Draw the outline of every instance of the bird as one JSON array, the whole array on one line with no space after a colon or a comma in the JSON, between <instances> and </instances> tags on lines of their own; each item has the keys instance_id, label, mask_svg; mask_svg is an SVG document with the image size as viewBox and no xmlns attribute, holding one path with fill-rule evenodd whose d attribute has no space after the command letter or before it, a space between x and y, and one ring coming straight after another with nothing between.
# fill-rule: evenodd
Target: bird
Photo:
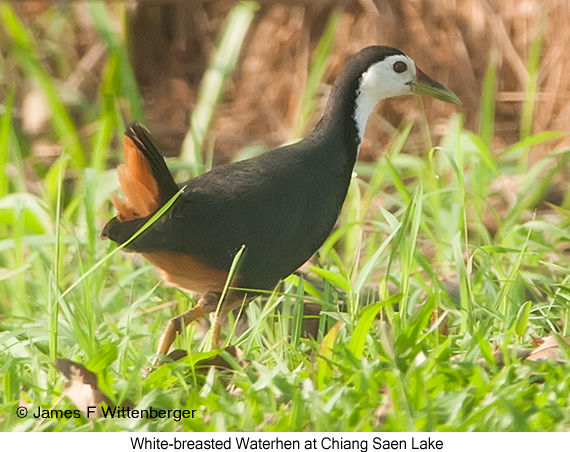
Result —
<instances>
[{"instance_id":1,"label":"bird","mask_svg":"<svg viewBox=\"0 0 570 452\"><path fill-rule=\"evenodd\" d=\"M320 120L310 134L298 142L280 147L249 159L215 167L208 172L180 184L176 183L147 129L137 122L127 127L123 142L126 164L118 165L118 178L123 197L113 196L112 201L118 213L104 226L101 236L120 244L126 243L175 195L180 194L168 209L146 229L127 244L126 250L138 253L159 270L166 283L200 295L196 304L186 312L171 319L160 336L153 364L160 365L178 334L192 322L205 315L214 313L212 323L212 344L219 342L221 320L230 312L253 298L261 291L274 289L280 281L297 270L317 251L331 233L343 206L368 119L376 105L383 99L414 93L426 95L448 103L461 104L457 95L422 72L412 59L396 48L376 45L364 48L352 56L334 82ZM230 268L239 252L239 264L230 282ZM220 298L228 281L231 288Z\"/></svg>"}]
</instances>

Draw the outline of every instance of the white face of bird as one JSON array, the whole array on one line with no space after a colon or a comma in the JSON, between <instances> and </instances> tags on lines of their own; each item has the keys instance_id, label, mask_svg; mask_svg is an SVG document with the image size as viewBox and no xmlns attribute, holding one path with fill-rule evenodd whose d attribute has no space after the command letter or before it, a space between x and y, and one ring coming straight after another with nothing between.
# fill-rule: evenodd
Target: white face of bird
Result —
<instances>
[{"instance_id":1,"label":"white face of bird","mask_svg":"<svg viewBox=\"0 0 570 452\"><path fill-rule=\"evenodd\" d=\"M404 55L392 55L379 62L373 64L362 75L356 101L356 105L354 117L357 127L360 139L362 138L368 118L377 104L383 99L412 93L411 87L410 83L415 79L415 64L412 59Z\"/></svg>"},{"instance_id":2,"label":"white face of bird","mask_svg":"<svg viewBox=\"0 0 570 452\"><path fill-rule=\"evenodd\" d=\"M385 59L370 66L367 71L363 73L360 83L360 92L362 96L370 97L378 102L382 99L401 95L411 93L411 83L416 77L416 69L415 62L410 58L404 55L392 55L385 58Z\"/></svg>"},{"instance_id":3,"label":"white face of bird","mask_svg":"<svg viewBox=\"0 0 570 452\"><path fill-rule=\"evenodd\" d=\"M457 104L461 103L458 97L448 89L430 78L417 68L414 61L405 55L391 55L380 61L371 65L362 75L357 96L354 117L357 126L360 139L362 138L368 118L380 100L401 95L414 93L428 95L443 101Z\"/></svg>"}]
</instances>

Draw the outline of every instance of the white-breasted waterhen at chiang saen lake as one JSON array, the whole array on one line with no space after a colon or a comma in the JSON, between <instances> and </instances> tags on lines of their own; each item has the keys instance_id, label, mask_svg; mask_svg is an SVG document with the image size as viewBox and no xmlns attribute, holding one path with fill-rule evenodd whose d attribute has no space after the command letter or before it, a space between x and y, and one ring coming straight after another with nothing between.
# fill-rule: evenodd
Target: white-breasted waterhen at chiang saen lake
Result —
<instances>
[{"instance_id":1,"label":"white-breasted waterhen at chiang saen lake","mask_svg":"<svg viewBox=\"0 0 570 452\"><path fill-rule=\"evenodd\" d=\"M160 270L166 283L201 294L198 304L185 313L170 320L159 340L155 364L159 364L161 355L166 355L177 334L191 322L206 314L218 312L212 326L213 344L218 345L221 318L261 290L271 290L283 279L302 266L320 247L333 229L345 199L369 115L380 100L411 93L424 94L446 102L459 104L460 100L453 92L431 79L416 67L414 61L395 48L371 45L352 56L334 83L322 117L310 135L297 143L279 148L250 159L218 167L198 177L177 185L146 129L136 124L129 126L124 139L126 165L119 165L118 173L124 199L112 199L118 213L104 228L101 236L121 244L127 241L184 186L184 190L165 213L127 246L128 250L139 253ZM243 246L239 264L230 284L231 288L220 301L235 256Z\"/></svg>"}]
</instances>

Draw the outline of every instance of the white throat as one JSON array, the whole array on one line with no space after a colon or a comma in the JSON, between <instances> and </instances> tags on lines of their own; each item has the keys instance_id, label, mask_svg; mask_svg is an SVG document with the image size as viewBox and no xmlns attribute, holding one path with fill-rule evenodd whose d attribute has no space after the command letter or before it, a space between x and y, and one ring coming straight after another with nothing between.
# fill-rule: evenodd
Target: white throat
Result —
<instances>
[{"instance_id":1,"label":"white throat","mask_svg":"<svg viewBox=\"0 0 570 452\"><path fill-rule=\"evenodd\" d=\"M392 68L393 63L398 60L405 60L408 66L409 81L411 81L415 72L415 63L409 58L402 55L396 55L388 57L381 61L370 66L367 71L363 73L361 79L355 102L355 108L353 117L357 128L360 143L363 137L367 122L376 105L383 99L398 96L404 94L411 93L411 87L406 84L407 80L403 80L404 74L396 74Z\"/></svg>"},{"instance_id":2,"label":"white throat","mask_svg":"<svg viewBox=\"0 0 570 452\"><path fill-rule=\"evenodd\" d=\"M365 84L361 83L361 87L357 95L354 114L354 119L358 133L359 142L362 141L365 130L369 117L378 103L382 98L378 99L372 93L368 93L369 89L365 89ZM363 79L366 74L363 74ZM360 143L359 148L360 150Z\"/></svg>"}]
</instances>

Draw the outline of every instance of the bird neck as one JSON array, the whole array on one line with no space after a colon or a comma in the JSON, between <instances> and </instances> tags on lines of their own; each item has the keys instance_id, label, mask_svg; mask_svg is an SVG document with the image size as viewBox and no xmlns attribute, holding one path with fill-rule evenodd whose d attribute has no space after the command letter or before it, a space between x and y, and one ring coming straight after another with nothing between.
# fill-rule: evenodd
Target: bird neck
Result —
<instances>
[{"instance_id":1,"label":"bird neck","mask_svg":"<svg viewBox=\"0 0 570 452\"><path fill-rule=\"evenodd\" d=\"M362 84L363 78L362 72L345 71L339 75L333 86L321 119L314 132L319 135L330 137L343 146L344 151L350 159L356 161L368 119L380 99L377 92L367 89L367 84Z\"/></svg>"}]
</instances>

